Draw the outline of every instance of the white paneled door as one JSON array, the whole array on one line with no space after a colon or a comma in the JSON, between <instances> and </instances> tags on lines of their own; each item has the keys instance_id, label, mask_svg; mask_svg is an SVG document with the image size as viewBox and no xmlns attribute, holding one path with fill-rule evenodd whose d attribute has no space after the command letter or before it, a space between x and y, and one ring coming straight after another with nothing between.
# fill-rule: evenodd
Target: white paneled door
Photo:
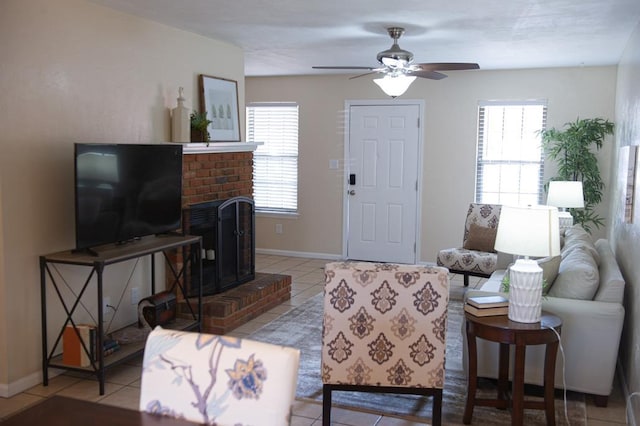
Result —
<instances>
[{"instance_id":1,"label":"white paneled door","mask_svg":"<svg viewBox=\"0 0 640 426\"><path fill-rule=\"evenodd\" d=\"M349 110L349 138L348 142L347 193L348 222L347 229L347 259L359 260L410 263L416 263L417 222L419 146L419 105L350 105Z\"/></svg>"}]
</instances>

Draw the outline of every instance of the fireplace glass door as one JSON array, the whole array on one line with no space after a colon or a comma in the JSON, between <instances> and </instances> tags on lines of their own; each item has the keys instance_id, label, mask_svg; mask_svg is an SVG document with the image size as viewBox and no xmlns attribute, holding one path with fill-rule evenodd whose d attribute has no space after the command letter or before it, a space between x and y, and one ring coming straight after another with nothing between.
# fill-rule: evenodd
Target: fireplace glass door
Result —
<instances>
[{"instance_id":1,"label":"fireplace glass door","mask_svg":"<svg viewBox=\"0 0 640 426\"><path fill-rule=\"evenodd\" d=\"M188 224L185 231L192 235L200 235L203 239L203 278L202 283L204 296L223 292L255 278L255 210L253 200L246 197L235 197L226 200L196 204L189 207L185 215Z\"/></svg>"}]
</instances>

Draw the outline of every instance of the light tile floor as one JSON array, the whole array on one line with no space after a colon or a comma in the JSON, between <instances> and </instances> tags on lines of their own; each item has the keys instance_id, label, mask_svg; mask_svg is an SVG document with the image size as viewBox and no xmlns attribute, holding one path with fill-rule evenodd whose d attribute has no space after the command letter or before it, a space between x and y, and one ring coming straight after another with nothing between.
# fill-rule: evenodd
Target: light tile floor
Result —
<instances>
[{"instance_id":1,"label":"light tile floor","mask_svg":"<svg viewBox=\"0 0 640 426\"><path fill-rule=\"evenodd\" d=\"M53 394L58 394L137 410L139 401L141 358L109 370L106 375L107 379L105 395L99 396L98 385L94 377L74 374L63 374L51 379L47 387L39 385L10 398L0 398L0 421L5 418ZM230 333L238 337L244 337L297 306L316 294L322 292L324 279L323 270L326 260L266 255L258 254L256 258L256 270L262 272L287 274L292 276L292 295L291 299L239 328ZM332 409L333 424L351 426L413 426L422 424L405 419L358 411L339 409ZM626 424L625 401L620 387L616 386L607 408L597 408L588 397L587 415L588 426ZM294 404L292 426L316 426L321 424L321 404L298 400ZM453 275L451 279L451 293L461 294L466 290L462 283L462 277ZM483 279L471 278L470 287L477 288L483 283Z\"/></svg>"}]
</instances>

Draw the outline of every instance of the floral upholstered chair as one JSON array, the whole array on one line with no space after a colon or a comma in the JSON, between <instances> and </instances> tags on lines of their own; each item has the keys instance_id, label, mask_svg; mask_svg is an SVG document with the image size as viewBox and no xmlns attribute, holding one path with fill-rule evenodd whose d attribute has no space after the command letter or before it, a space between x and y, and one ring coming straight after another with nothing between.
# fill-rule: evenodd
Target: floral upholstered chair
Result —
<instances>
[{"instance_id":1,"label":"floral upholstered chair","mask_svg":"<svg viewBox=\"0 0 640 426\"><path fill-rule=\"evenodd\" d=\"M190 420L202 424L222 426L227 425L289 425L291 416L291 408L295 395L299 358L299 350L250 340L209 334L168 330L157 327L149 334L145 348L139 410L151 413Z\"/></svg>"},{"instance_id":2,"label":"floral upholstered chair","mask_svg":"<svg viewBox=\"0 0 640 426\"><path fill-rule=\"evenodd\" d=\"M487 278L497 269L498 261L498 254L494 249L495 238L502 205L470 203L465 222L462 247L456 248L451 248L440 250L437 256L437 265L446 267L453 273L462 274L464 278L464 287L469 285L469 276L475 276Z\"/></svg>"},{"instance_id":3,"label":"floral upholstered chair","mask_svg":"<svg viewBox=\"0 0 640 426\"><path fill-rule=\"evenodd\" d=\"M441 423L442 400L445 372L445 340L449 284L448 271L440 267L359 262L327 263L325 270L323 333L321 374L323 383L323 425L330 424L332 391L353 391L433 395L433 425Z\"/></svg>"}]
</instances>

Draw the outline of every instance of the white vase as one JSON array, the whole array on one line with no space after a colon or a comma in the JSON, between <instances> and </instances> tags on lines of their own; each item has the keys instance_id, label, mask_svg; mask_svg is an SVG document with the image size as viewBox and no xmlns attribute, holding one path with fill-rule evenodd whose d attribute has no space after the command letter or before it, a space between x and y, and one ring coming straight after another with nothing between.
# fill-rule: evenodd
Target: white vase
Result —
<instances>
[{"instance_id":1,"label":"white vase","mask_svg":"<svg viewBox=\"0 0 640 426\"><path fill-rule=\"evenodd\" d=\"M172 142L186 143L190 142L190 128L189 109L184 106L183 88L179 87L179 96L177 99L177 107L172 109L171 114L171 138Z\"/></svg>"},{"instance_id":2,"label":"white vase","mask_svg":"<svg viewBox=\"0 0 640 426\"><path fill-rule=\"evenodd\" d=\"M509 303L508 318L513 321L525 323L535 323L540 321L541 313L542 285L542 281L543 271L535 260L519 259L510 269L509 296Z\"/></svg>"}]
</instances>

